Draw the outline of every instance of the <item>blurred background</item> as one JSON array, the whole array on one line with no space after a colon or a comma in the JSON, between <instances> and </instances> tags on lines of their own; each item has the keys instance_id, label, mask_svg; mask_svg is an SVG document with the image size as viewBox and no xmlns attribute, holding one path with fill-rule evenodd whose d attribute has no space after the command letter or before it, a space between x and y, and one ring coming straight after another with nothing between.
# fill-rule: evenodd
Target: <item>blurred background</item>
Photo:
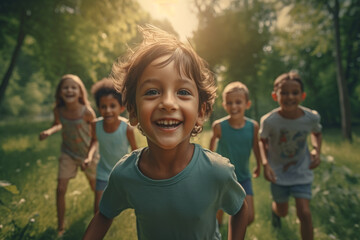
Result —
<instances>
[{"instance_id":1,"label":"blurred background","mask_svg":"<svg viewBox=\"0 0 360 240\"><path fill-rule=\"evenodd\" d=\"M342 127L344 138L351 139L351 125L358 125L360 121L360 83L359 79L360 63L360 0L284 0L280 1L264 0L157 0L150 1L110 0L31 0L3 0L0 4L0 85L0 121L22 117L30 117L34 119L50 118L54 99L55 87L62 75L69 73L78 75L89 89L94 82L108 76L113 62L124 54L128 48L141 41L137 31L137 25L149 23L175 34L184 41L188 41L203 58L207 60L211 68L217 75L218 93L221 93L223 86L232 81L243 81L249 88L253 104L247 115L257 120L277 104L270 99L273 81L279 74L293 70L298 71L305 83L307 98L304 105L317 110L322 117L322 124L326 127ZM218 98L212 120L224 115Z\"/></svg>"},{"instance_id":2,"label":"blurred background","mask_svg":"<svg viewBox=\"0 0 360 240\"><path fill-rule=\"evenodd\" d=\"M226 84L232 81L241 81L249 87L252 105L245 115L259 121L261 116L277 106L271 97L273 82L277 76L284 72L297 71L304 81L307 97L302 105L317 110L320 114L323 127L322 163L315 171L315 178L312 188L313 198L311 202L315 239L359 239L360 207L360 148L360 15L360 0L137 0L0 0L0 239L56 239L56 217L55 198L56 180L61 140L59 133L44 141L38 142L39 132L51 126L56 87L62 75L70 73L78 75L89 91L93 83L109 75L113 62L142 40L137 31L137 25L151 24L177 35L181 40L189 43L209 64L211 70L215 73L219 96ZM254 181L255 221L247 230L246 239L257 240L277 240L300 239L299 227L294 200L290 201L289 216L283 219L281 230L273 230L270 221L270 209L271 199L268 182L262 176ZM66 232L63 239L80 239L93 215L93 195L82 173L70 182L66 198ZM133 210L125 210L114 222L105 239L136 239L135 215ZM213 112L202 133L192 140L208 148L211 135L211 122L226 115L221 105L222 98L218 96ZM138 146L147 146L144 138L138 131L136 135ZM220 230L226 239L227 229L226 222ZM256 165L253 155L250 161L251 168ZM92 105L96 110L93 98L89 94Z\"/></svg>"}]
</instances>

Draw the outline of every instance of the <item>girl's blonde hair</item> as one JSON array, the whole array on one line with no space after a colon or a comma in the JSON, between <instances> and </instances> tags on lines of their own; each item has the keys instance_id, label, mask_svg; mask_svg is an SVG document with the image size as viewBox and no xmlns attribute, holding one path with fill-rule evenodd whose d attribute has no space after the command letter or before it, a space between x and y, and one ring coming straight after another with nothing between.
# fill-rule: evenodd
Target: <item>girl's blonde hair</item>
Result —
<instances>
[{"instance_id":1,"label":"girl's blonde hair","mask_svg":"<svg viewBox=\"0 0 360 240\"><path fill-rule=\"evenodd\" d=\"M75 81L78 85L80 89L81 94L79 98L79 102L84 105L89 106L90 106L90 104L88 100L87 91L83 83L79 77L75 75L71 74L66 74L61 77L60 81L57 86L55 96L55 109L65 106L65 103L61 97L60 90L61 92L61 87L64 81L68 79L71 79Z\"/></svg>"},{"instance_id":2,"label":"girl's blonde hair","mask_svg":"<svg viewBox=\"0 0 360 240\"><path fill-rule=\"evenodd\" d=\"M209 69L206 62L196 53L190 45L182 43L174 36L151 25L147 25L144 27L138 27L143 36L143 42L136 48L132 50L130 49L126 57L114 63L110 77L113 79L116 87L123 95L123 102L129 112L135 114L137 110L135 98L136 94L136 85L144 70L154 60L167 55L169 57L157 66L162 67L173 61L177 70L178 74L182 73L195 81L199 94L199 107L198 111L204 111L204 118L208 117L212 113L212 108L216 95L216 88L213 74ZM202 126L196 125L191 135L194 136L202 131Z\"/></svg>"}]
</instances>

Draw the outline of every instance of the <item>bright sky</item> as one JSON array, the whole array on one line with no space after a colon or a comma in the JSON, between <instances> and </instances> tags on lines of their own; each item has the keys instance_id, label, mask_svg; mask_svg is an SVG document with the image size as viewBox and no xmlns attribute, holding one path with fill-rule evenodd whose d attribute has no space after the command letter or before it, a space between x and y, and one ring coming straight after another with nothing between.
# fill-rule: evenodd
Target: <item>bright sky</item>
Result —
<instances>
[{"instance_id":1,"label":"bright sky","mask_svg":"<svg viewBox=\"0 0 360 240\"><path fill-rule=\"evenodd\" d=\"M191 3L192 0L137 0L140 4L146 11L150 13L153 18L159 20L168 19L171 23L176 32L177 32L182 40L184 40L188 37L192 37L192 32L197 28L198 22L195 13L192 9L193 7Z\"/></svg>"}]
</instances>

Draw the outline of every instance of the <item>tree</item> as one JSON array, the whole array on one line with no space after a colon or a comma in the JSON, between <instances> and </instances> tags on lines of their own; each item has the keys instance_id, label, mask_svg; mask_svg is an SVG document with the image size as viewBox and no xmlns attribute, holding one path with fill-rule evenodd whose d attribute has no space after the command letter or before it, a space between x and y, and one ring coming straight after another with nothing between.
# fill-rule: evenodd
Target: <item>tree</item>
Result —
<instances>
[{"instance_id":1,"label":"tree","mask_svg":"<svg viewBox=\"0 0 360 240\"><path fill-rule=\"evenodd\" d=\"M37 66L51 83L57 82L60 76L70 72L81 76L85 83L91 83L100 78L107 76L110 70L113 61L126 50L126 43L135 37L137 32L136 28L137 23L141 22L145 15L139 7L137 2L126 0L107 0L99 1L91 0L87 1L73 0L34 0L30 1L24 0L0 1L0 22L2 26L0 33L0 52L5 53L10 47L14 49L9 57L5 56L10 62L4 74L0 87L0 105L5 95L5 91L8 85L20 54L23 45L27 43L31 51L24 53L31 57L33 62L37 62Z\"/></svg>"},{"instance_id":2,"label":"tree","mask_svg":"<svg viewBox=\"0 0 360 240\"><path fill-rule=\"evenodd\" d=\"M352 95L349 91L349 87L356 88L360 65L358 59L360 55L358 50L360 42L360 30L359 17L360 9L359 0L347 0L341 2L337 0L325 1L307 1L299 0L295 1L283 1L290 10L291 21L287 28L282 30L278 36L287 32L293 46L288 45L282 42L289 49L303 49L307 51L306 55L318 56L317 64L322 56L335 56L335 59L330 63L335 65L341 120L342 134L345 139L351 140L351 113L350 98ZM280 47L286 52L288 56L297 55L289 52L293 50L286 50L284 46ZM326 68L318 68L318 72L324 73ZM301 65L308 65L306 62ZM321 74L317 75L321 78ZM313 74L313 78L317 77Z\"/></svg>"},{"instance_id":3,"label":"tree","mask_svg":"<svg viewBox=\"0 0 360 240\"><path fill-rule=\"evenodd\" d=\"M218 81L219 88L232 81L240 81L245 83L249 88L254 105L251 109L257 119L259 116L258 100L260 94L263 90L261 85L258 80L257 75L264 53L264 48L268 43L270 37L269 30L275 17L271 5L261 1L250 1L242 0L234 1L229 5L225 7L221 1L214 1L198 0L194 2L198 12L199 20L199 28L194 34L193 40L195 47L199 54L207 60L214 71L220 76L222 81Z\"/></svg>"}]
</instances>

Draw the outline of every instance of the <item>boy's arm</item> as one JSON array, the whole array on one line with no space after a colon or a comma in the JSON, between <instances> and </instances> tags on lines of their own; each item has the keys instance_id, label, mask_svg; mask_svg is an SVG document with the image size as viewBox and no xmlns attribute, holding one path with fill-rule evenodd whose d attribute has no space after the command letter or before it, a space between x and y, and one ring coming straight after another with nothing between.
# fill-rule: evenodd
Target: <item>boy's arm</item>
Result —
<instances>
[{"instance_id":1,"label":"boy's arm","mask_svg":"<svg viewBox=\"0 0 360 240\"><path fill-rule=\"evenodd\" d=\"M260 151L258 134L259 132L259 126L257 122L255 120L254 123L254 127L253 144L253 152L255 156L256 162L256 166L253 173L253 177L255 178L259 176L261 171L261 156Z\"/></svg>"},{"instance_id":2,"label":"boy's arm","mask_svg":"<svg viewBox=\"0 0 360 240\"><path fill-rule=\"evenodd\" d=\"M231 216L230 217L228 227L228 240L243 239L245 238L245 235L248 222L248 209L247 202L244 200L243 204L241 208L235 215Z\"/></svg>"},{"instance_id":3,"label":"boy's arm","mask_svg":"<svg viewBox=\"0 0 360 240\"><path fill-rule=\"evenodd\" d=\"M110 219L106 217L98 211L93 218L90 223L83 237L83 240L103 239L105 235L110 227L112 223L113 219Z\"/></svg>"},{"instance_id":4,"label":"boy's arm","mask_svg":"<svg viewBox=\"0 0 360 240\"><path fill-rule=\"evenodd\" d=\"M309 167L311 169L313 169L317 167L320 163L320 158L322 139L322 133L320 132L317 133L313 132L311 134L311 141L313 148L310 153L311 155L311 163Z\"/></svg>"},{"instance_id":5,"label":"boy's arm","mask_svg":"<svg viewBox=\"0 0 360 240\"><path fill-rule=\"evenodd\" d=\"M81 166L81 169L84 170L87 168L93 159L93 157L96 151L98 146L98 142L96 136L96 124L97 120L95 118L91 123L91 140L89 149L87 158L84 161Z\"/></svg>"},{"instance_id":6,"label":"boy's arm","mask_svg":"<svg viewBox=\"0 0 360 240\"><path fill-rule=\"evenodd\" d=\"M265 179L273 183L277 182L276 181L276 176L272 169L268 163L267 155L268 141L267 139L263 138L261 138L259 142L259 145L262 162L264 169L264 175Z\"/></svg>"},{"instance_id":7,"label":"boy's arm","mask_svg":"<svg viewBox=\"0 0 360 240\"><path fill-rule=\"evenodd\" d=\"M221 127L219 123L215 122L214 122L212 126L212 131L213 129L212 133L213 133L211 138L210 141L209 149L212 151L215 151L216 144L217 140L221 137Z\"/></svg>"},{"instance_id":8,"label":"boy's arm","mask_svg":"<svg viewBox=\"0 0 360 240\"><path fill-rule=\"evenodd\" d=\"M54 121L52 125L53 126L48 129L43 131L39 134L39 139L40 141L45 139L51 135L61 130L62 129L62 125L60 121L58 109L54 109Z\"/></svg>"},{"instance_id":9,"label":"boy's arm","mask_svg":"<svg viewBox=\"0 0 360 240\"><path fill-rule=\"evenodd\" d=\"M127 126L127 130L126 135L127 133L127 138L131 147L132 152L133 151L138 148L136 142L135 137L134 128L128 124Z\"/></svg>"}]
</instances>

